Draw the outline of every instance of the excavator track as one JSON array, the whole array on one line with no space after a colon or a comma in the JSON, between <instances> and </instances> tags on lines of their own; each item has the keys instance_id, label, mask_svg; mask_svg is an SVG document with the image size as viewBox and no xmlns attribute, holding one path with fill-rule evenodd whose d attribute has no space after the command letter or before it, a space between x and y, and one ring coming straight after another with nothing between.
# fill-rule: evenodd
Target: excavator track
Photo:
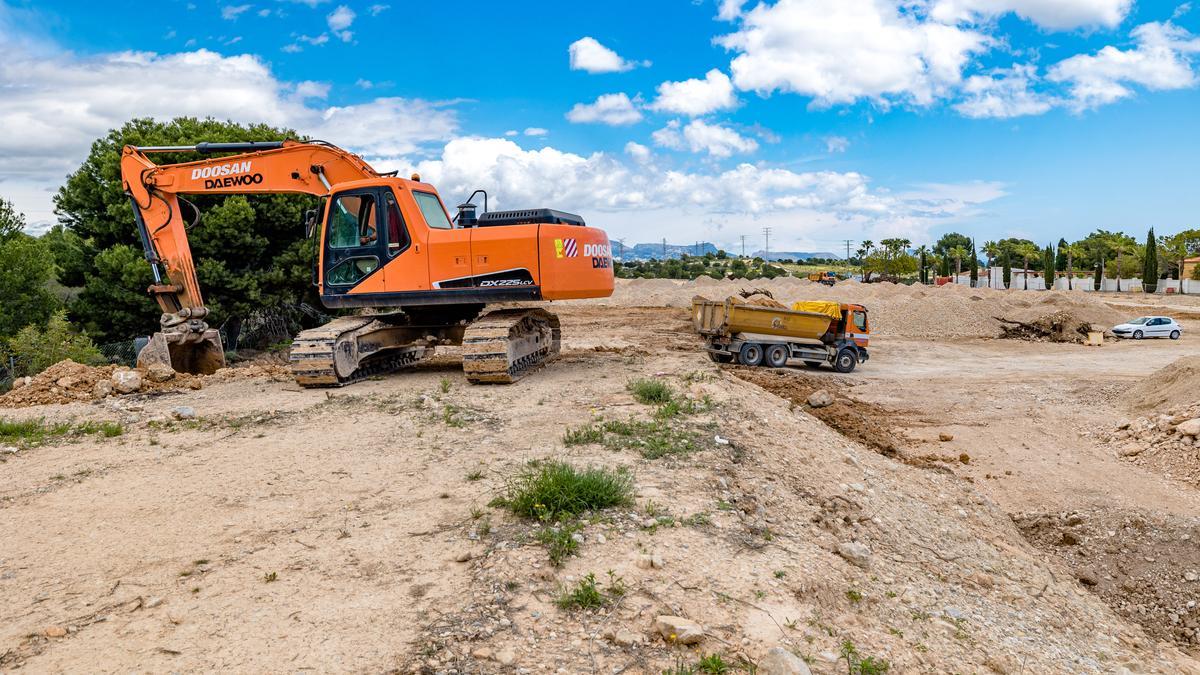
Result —
<instances>
[{"instance_id":1,"label":"excavator track","mask_svg":"<svg viewBox=\"0 0 1200 675\"><path fill-rule=\"evenodd\" d=\"M561 329L558 317L546 310L535 308L497 310L487 313L468 326L463 339L463 370L470 383L512 383L538 367L552 360L560 353Z\"/></svg>"},{"instance_id":2,"label":"excavator track","mask_svg":"<svg viewBox=\"0 0 1200 675\"><path fill-rule=\"evenodd\" d=\"M356 341L359 336L378 328L374 316L338 318L320 327L303 331L294 339L289 357L293 375L300 386L308 388L345 386L371 377L396 371L416 363L433 351L423 345L413 345L385 350L378 354L363 356L358 354Z\"/></svg>"}]
</instances>

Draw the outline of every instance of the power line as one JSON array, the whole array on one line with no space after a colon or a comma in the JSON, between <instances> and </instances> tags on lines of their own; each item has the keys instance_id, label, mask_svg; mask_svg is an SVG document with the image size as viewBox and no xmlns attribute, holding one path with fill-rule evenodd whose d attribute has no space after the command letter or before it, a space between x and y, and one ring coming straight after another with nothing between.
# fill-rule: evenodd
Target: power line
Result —
<instances>
[{"instance_id":1,"label":"power line","mask_svg":"<svg viewBox=\"0 0 1200 675\"><path fill-rule=\"evenodd\" d=\"M769 242L770 236L772 229L771 227L765 227L761 229L765 239L765 257L769 258L770 249L769 246Z\"/></svg>"}]
</instances>

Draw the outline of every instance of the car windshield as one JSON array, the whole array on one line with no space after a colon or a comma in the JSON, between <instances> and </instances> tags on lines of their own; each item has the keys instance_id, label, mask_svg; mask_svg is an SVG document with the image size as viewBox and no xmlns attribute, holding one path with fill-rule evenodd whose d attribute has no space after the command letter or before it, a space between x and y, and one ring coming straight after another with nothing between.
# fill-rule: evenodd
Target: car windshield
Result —
<instances>
[{"instance_id":1,"label":"car windshield","mask_svg":"<svg viewBox=\"0 0 1200 675\"><path fill-rule=\"evenodd\" d=\"M1150 317L1140 317L1127 322L1127 323L1131 325L1144 325L1148 321Z\"/></svg>"}]
</instances>

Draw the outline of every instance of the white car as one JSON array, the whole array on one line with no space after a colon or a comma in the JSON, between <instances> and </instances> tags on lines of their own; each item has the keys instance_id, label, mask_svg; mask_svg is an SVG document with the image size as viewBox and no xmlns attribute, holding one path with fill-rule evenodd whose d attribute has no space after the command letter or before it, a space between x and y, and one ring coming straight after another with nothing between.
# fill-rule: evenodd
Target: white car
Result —
<instances>
[{"instance_id":1,"label":"white car","mask_svg":"<svg viewBox=\"0 0 1200 675\"><path fill-rule=\"evenodd\" d=\"M1137 340L1153 337L1168 337L1172 339L1177 339L1181 336L1182 326L1170 317L1160 316L1143 316L1113 327L1110 331L1119 338L1131 338Z\"/></svg>"}]
</instances>

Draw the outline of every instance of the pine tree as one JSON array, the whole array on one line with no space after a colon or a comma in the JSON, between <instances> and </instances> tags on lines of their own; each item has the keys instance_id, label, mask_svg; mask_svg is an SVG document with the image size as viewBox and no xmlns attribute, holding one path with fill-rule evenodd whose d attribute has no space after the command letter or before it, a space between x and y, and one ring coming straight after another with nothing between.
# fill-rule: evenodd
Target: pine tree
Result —
<instances>
[{"instance_id":1,"label":"pine tree","mask_svg":"<svg viewBox=\"0 0 1200 675\"><path fill-rule=\"evenodd\" d=\"M1009 248L1005 248L1003 252L1002 261L1003 270L1002 275L1003 284L1006 289L1011 288L1011 258Z\"/></svg>"},{"instance_id":2,"label":"pine tree","mask_svg":"<svg viewBox=\"0 0 1200 675\"><path fill-rule=\"evenodd\" d=\"M1048 244L1043 253L1043 268L1045 280L1045 285L1047 289L1052 289L1054 284L1055 276L1055 257L1053 247Z\"/></svg>"},{"instance_id":3,"label":"pine tree","mask_svg":"<svg viewBox=\"0 0 1200 675\"><path fill-rule=\"evenodd\" d=\"M1157 248L1157 244L1154 233L1154 229L1150 228L1147 235L1145 250L1144 264L1142 276L1143 290L1148 293L1154 293L1157 289L1157 283L1159 275Z\"/></svg>"},{"instance_id":4,"label":"pine tree","mask_svg":"<svg viewBox=\"0 0 1200 675\"><path fill-rule=\"evenodd\" d=\"M1056 253L1055 268L1057 272L1067 272L1067 257L1065 252L1065 248L1067 245L1067 241L1061 237L1055 249Z\"/></svg>"},{"instance_id":5,"label":"pine tree","mask_svg":"<svg viewBox=\"0 0 1200 675\"><path fill-rule=\"evenodd\" d=\"M974 242L972 237L969 256L970 272L970 281L972 287L977 287L979 279L978 274L978 259Z\"/></svg>"}]
</instances>

